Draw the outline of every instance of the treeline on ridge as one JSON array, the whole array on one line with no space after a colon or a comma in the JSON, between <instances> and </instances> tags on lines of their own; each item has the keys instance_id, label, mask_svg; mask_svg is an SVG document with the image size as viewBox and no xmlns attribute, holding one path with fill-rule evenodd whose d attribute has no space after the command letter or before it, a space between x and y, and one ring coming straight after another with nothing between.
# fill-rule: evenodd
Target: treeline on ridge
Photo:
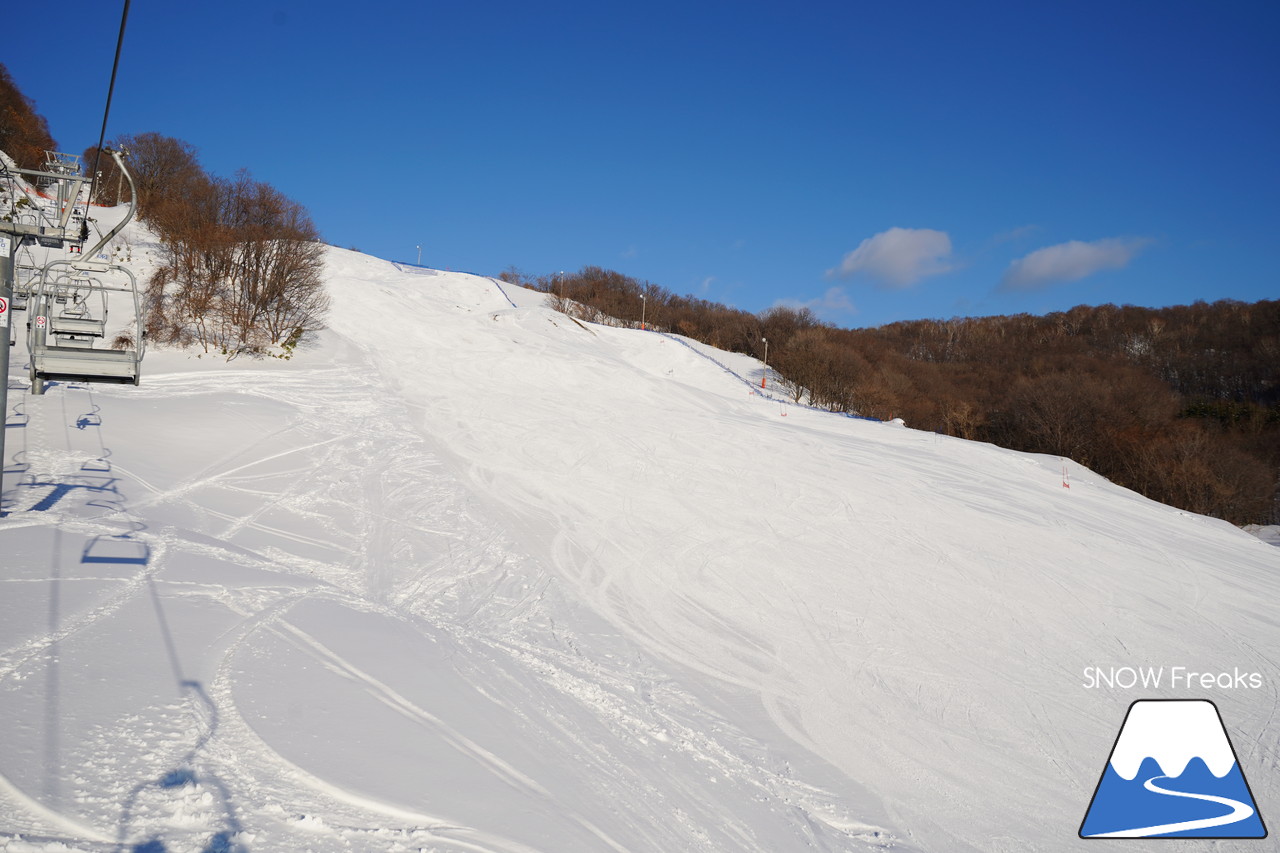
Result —
<instances>
[{"instance_id":1,"label":"treeline on ridge","mask_svg":"<svg viewBox=\"0 0 1280 853\"><path fill-rule=\"evenodd\" d=\"M1067 456L1157 501L1239 523L1280 523L1280 301L1203 303L1160 309L1107 305L1047 314L903 322L873 329L842 329L822 322L806 308L775 307L758 315L664 289L597 266L566 275L529 278L512 269L503 279L544 290L558 309L598 322L635 325L641 321L728 350L764 358L767 337L769 364L793 399L825 409L883 419L900 416L911 426L1021 450ZM116 137L110 147L126 148L138 191L139 215L161 237L161 265L147 285L147 335L162 343L195 344L230 355L263 352L273 344L289 349L309 331L320 328L328 305L321 276L324 249L305 209L244 171L229 180L206 174L190 144L155 133ZM0 63L0 145L22 168L43 169L45 151L57 148L46 123ZM129 185L93 147L83 154L86 167L99 163L95 203L118 204Z\"/></svg>"},{"instance_id":2,"label":"treeline on ridge","mask_svg":"<svg viewBox=\"0 0 1280 853\"><path fill-rule=\"evenodd\" d=\"M533 278L509 269L501 278L548 292L552 306L587 320L635 326L643 316L651 327L675 332L723 349L762 358L767 337L769 364L793 399L832 411L883 419L900 417L913 427L1021 450L1068 457L1127 487L1166 504L1243 524L1280 522L1280 300L1249 303L1228 300L1158 309L1114 305L1082 306L1044 316L1022 315L901 322L874 329L844 329L822 322L806 308L774 307L758 315L688 296L599 267L587 267L575 273Z\"/></svg>"}]
</instances>

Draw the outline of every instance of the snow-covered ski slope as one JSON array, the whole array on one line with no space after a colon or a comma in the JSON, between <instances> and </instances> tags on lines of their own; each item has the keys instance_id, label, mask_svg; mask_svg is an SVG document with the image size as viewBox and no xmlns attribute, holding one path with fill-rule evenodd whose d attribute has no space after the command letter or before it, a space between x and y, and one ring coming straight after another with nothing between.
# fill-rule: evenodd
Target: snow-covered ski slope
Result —
<instances>
[{"instance_id":1,"label":"snow-covered ski slope","mask_svg":"<svg viewBox=\"0 0 1280 853\"><path fill-rule=\"evenodd\" d=\"M787 405L759 393L760 363L651 332L579 324L542 306L542 295L471 275L405 273L381 259L330 249L331 329L296 359L253 362L151 352L141 387L64 385L27 397L22 344L14 350L0 543L0 851L337 851L1055 851L1088 848L1076 834L1129 702L1139 698L1211 698L1221 711L1264 820L1280 820L1280 610L1280 551L1221 522L1154 504L1073 464L1051 459ZM1164 667L1159 688L1089 687L1085 667ZM1260 674L1260 687L1170 684L1171 669ZM1185 850L1230 850L1232 842L1187 842Z\"/></svg>"}]
</instances>

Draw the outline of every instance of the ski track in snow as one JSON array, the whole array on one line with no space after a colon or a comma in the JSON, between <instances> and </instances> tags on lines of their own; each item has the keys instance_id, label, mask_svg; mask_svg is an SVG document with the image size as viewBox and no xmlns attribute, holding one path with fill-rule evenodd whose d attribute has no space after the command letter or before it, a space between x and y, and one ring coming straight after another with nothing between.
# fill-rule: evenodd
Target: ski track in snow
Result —
<instances>
[{"instance_id":1,"label":"ski track in snow","mask_svg":"<svg viewBox=\"0 0 1280 853\"><path fill-rule=\"evenodd\" d=\"M779 832L828 849L880 849L891 842L882 830L850 818L822 790L790 779L726 721L706 730L700 706L622 637L604 640L605 656L575 638L574 606L477 504L470 486L453 478L454 460L438 455L370 363L358 361L335 368L149 374L137 390L62 385L40 398L12 395L30 421L8 447L23 471L17 487L5 493L7 536L23 534L30 571L2 582L32 588L53 602L23 637L6 632L0 658L0 701L6 718L26 717L28 747L0 749L0 849L17 851L48 844L93 851L162 843L165 850L462 850L475 851L712 849L773 850ZM541 802L551 834L525 842L517 819L508 834L386 800L341 780L324 761L281 754L279 733L245 708L244 679L270 636L421 728L523 798ZM495 703L532 730L552 726L553 739L584 753L567 767L590 767L603 788L596 805L626 802L639 816L622 821L623 840L556 791L353 663L289 619L303 601L323 601L447 639L482 703ZM65 716L84 691L71 683L100 668L98 646L104 643L145 673L111 686L123 694L96 714ZM744 821L696 792L708 770L725 785L742 786L760 817ZM669 785L659 789L629 768L636 738L668 749ZM92 576L75 560L95 538L132 551ZM147 420L175 402L209 426L190 430L182 418ZM76 482L41 512L27 511L61 483ZM125 628L149 622L146 653ZM78 484L92 462L110 482ZM217 420L234 415L246 418L223 436ZM156 440L134 447L129 434L143 428ZM584 741L584 724L592 718L603 733ZM92 584L97 589L82 599L66 590Z\"/></svg>"},{"instance_id":2,"label":"ski track in snow","mask_svg":"<svg viewBox=\"0 0 1280 853\"><path fill-rule=\"evenodd\" d=\"M957 824L969 838L1039 838L1044 823L1033 808L993 810L976 801L972 779L1020 779L1009 792L1050 802L1064 828L1077 820L1067 796L1087 799L1091 772L1078 752L1081 724L1106 727L1096 696L1079 688L1082 668L1100 661L1222 661L1275 674L1275 657L1257 651L1275 623L1235 618L1240 600L1226 590L1242 582L1276 586L1257 566L1226 585L1215 575L1221 528L1208 529L1187 555L1165 545L1191 516L1144 502L1077 468L1071 492L1060 488L1060 461L790 408L788 421L777 421L777 403L742 391L742 375L717 364L711 373L641 334L597 327L591 341L551 315L478 305L476 323L495 323L515 344L499 358L449 359L467 333L440 327L431 383L403 388L423 408L429 429L471 465L471 481L507 514L509 528L555 529L552 545L539 551L598 613L659 656L758 694L779 727L856 775L871 776L925 838L957 850ZM393 324L382 345L388 360L409 365L418 338L408 324ZM520 422L479 432L467 428L499 400ZM593 428L559 441L564 410L555 400L572 393L574 420ZM612 369L617 358L664 381L661 386ZM1062 786L1039 783L1021 767L1029 760ZM807 557L830 569L824 575L790 567ZM1275 754L1274 734L1256 745L1262 762ZM861 737L906 725L914 737ZM574 351L574 373L555 357ZM1266 675L1263 696L1274 696L1276 678ZM1273 705L1250 702L1270 719ZM730 448L728 434L747 439Z\"/></svg>"},{"instance_id":3,"label":"ski track in snow","mask_svg":"<svg viewBox=\"0 0 1280 853\"><path fill-rule=\"evenodd\" d=\"M323 352L301 353L294 363L209 366L153 353L140 388L54 387L44 398L13 391L1 535L13 562L0 578L0 715L14 730L0 747L0 850L230 850L635 851L1072 850L1120 698L1079 688L1083 665L1148 662L1255 669L1265 688L1223 701L1259 793L1276 794L1277 627L1268 610L1280 588L1275 549L1249 550L1220 525L1155 506L1075 469L1069 493L1054 482L1059 462L783 405L752 387L753 363L671 337L580 324L540 307L535 295L476 276L402 274L383 261L331 250L336 315Z\"/></svg>"}]
</instances>

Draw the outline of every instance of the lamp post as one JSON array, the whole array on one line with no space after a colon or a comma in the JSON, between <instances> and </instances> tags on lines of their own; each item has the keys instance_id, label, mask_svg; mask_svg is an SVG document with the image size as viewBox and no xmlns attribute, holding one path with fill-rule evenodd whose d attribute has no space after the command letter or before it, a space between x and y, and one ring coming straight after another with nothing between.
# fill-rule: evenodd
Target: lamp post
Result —
<instances>
[{"instance_id":1,"label":"lamp post","mask_svg":"<svg viewBox=\"0 0 1280 853\"><path fill-rule=\"evenodd\" d=\"M421 257L422 249L421 245L416 245L417 253L417 265L421 267Z\"/></svg>"},{"instance_id":2,"label":"lamp post","mask_svg":"<svg viewBox=\"0 0 1280 853\"><path fill-rule=\"evenodd\" d=\"M646 329L645 319L646 317L646 308L647 304L646 295L642 293L641 295L642 303L642 310L641 329L644 330Z\"/></svg>"},{"instance_id":3,"label":"lamp post","mask_svg":"<svg viewBox=\"0 0 1280 853\"><path fill-rule=\"evenodd\" d=\"M764 344L764 357L763 361L764 365L764 371L762 375L761 387L762 389L766 387L766 383L768 367L768 344L767 337L762 337L762 341Z\"/></svg>"}]
</instances>

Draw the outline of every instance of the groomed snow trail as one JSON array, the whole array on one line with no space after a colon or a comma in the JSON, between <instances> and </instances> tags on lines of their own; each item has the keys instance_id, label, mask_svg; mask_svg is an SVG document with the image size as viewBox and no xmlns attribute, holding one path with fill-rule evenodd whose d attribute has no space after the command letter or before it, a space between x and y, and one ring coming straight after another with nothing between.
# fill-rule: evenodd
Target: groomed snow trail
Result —
<instances>
[{"instance_id":1,"label":"groomed snow trail","mask_svg":"<svg viewBox=\"0 0 1280 853\"><path fill-rule=\"evenodd\" d=\"M0 540L5 555L0 650L0 850L477 851L855 850L908 849L849 805L873 800L802 750L733 720L735 697L680 676L567 593L563 580L503 526L449 449L421 429L422 413L367 341L328 333L321 347L290 362L239 363L153 353L141 388L62 385L37 398L14 389L11 409L26 425L11 430ZM491 282L477 299L501 298Z\"/></svg>"},{"instance_id":2,"label":"groomed snow trail","mask_svg":"<svg viewBox=\"0 0 1280 853\"><path fill-rule=\"evenodd\" d=\"M375 329L370 345L405 399L420 407L426 430L445 446L531 554L552 565L594 612L660 657L756 698L778 728L874 791L898 829L931 850L1056 850L1071 847L1117 712L1135 696L1083 687L1085 666L1154 664L1214 672L1236 668L1262 674L1261 689L1213 694L1236 727L1265 786L1275 786L1278 625L1265 605L1280 592L1280 555L1229 525L1152 503L1071 464L1072 489L1062 489L1062 461L796 408L782 409L741 382L759 363L722 353L727 372L660 334L569 323L530 297L514 310L460 275L384 288L385 304L363 290L338 291L346 333ZM335 281L375 275L376 261L335 254Z\"/></svg>"},{"instance_id":3,"label":"groomed snow trail","mask_svg":"<svg viewBox=\"0 0 1280 853\"><path fill-rule=\"evenodd\" d=\"M1083 687L1084 666L1158 665L1261 672L1261 689L1214 693L1261 808L1280 799L1280 744L1275 728L1280 552L1224 524L1150 503L1072 465L1070 491L1061 487L1061 461L781 405L755 391L759 362L650 333L579 324L542 307L541 295L464 274L414 275L358 253L330 249L331 331L295 360L229 364L155 352L139 389L59 386L40 399L12 391L1 539L0 715L13 735L0 742L0 850L479 851L1060 851L1083 845L1075 834L1130 693ZM10 385L23 385L19 349Z\"/></svg>"}]
</instances>

